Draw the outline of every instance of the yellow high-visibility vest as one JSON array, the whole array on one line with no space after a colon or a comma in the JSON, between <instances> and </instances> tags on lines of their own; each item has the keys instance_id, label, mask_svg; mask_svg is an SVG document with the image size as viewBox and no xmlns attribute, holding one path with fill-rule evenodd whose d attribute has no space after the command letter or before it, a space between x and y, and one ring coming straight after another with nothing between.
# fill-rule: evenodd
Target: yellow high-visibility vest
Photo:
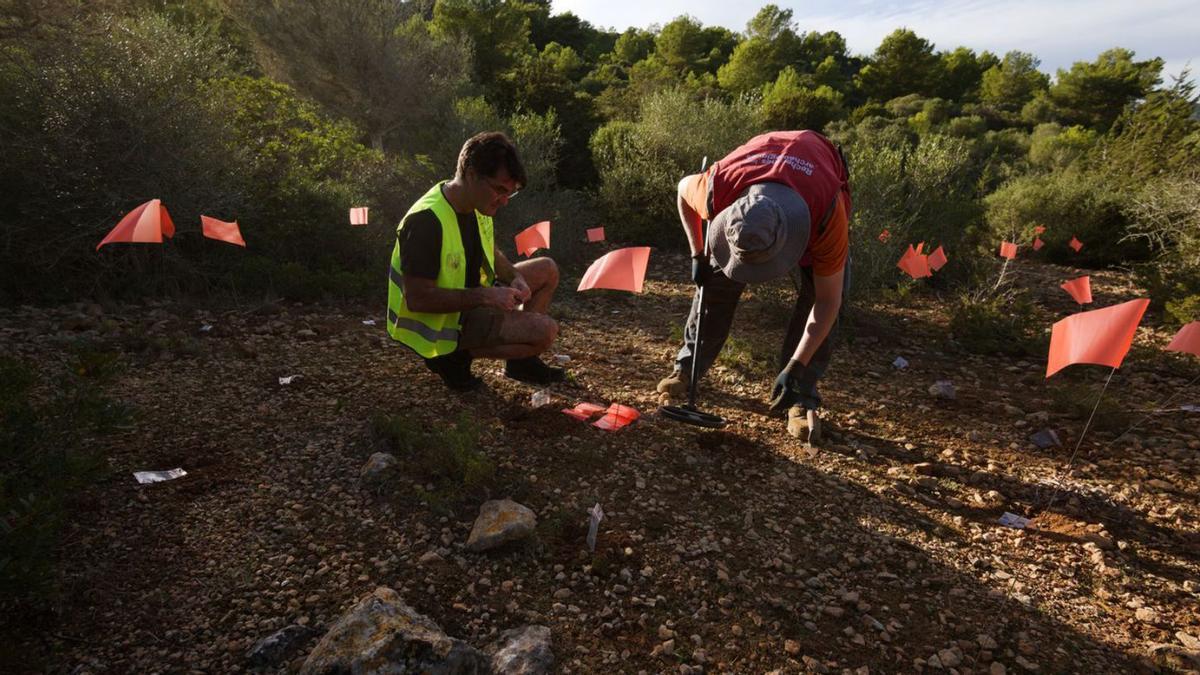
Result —
<instances>
[{"instance_id":1,"label":"yellow high-visibility vest","mask_svg":"<svg viewBox=\"0 0 1200 675\"><path fill-rule=\"evenodd\" d=\"M461 325L459 312L441 314L416 312L409 309L403 295L400 235L411 214L430 209L437 218L442 230L439 272L436 286L448 289L466 289L467 273L480 273L480 286L492 287L494 279L494 235L492 218L475 212L486 265L479 270L469 271L465 269L466 256L455 212L442 193L442 182L434 186L411 207L397 227L397 240L393 249L389 273L387 331L391 337L411 348L423 357L432 358L453 352L457 347Z\"/></svg>"}]
</instances>

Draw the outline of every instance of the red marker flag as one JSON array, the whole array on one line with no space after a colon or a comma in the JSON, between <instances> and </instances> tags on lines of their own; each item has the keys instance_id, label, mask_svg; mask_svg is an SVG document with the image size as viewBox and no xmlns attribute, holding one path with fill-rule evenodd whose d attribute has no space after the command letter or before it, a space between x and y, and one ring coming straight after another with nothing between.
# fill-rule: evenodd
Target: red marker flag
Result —
<instances>
[{"instance_id":1,"label":"red marker flag","mask_svg":"<svg viewBox=\"0 0 1200 675\"><path fill-rule=\"evenodd\" d=\"M208 238L244 247L247 246L241 234L237 222L226 222L203 215L201 217L202 231L203 235Z\"/></svg>"},{"instance_id":2,"label":"red marker flag","mask_svg":"<svg viewBox=\"0 0 1200 675\"><path fill-rule=\"evenodd\" d=\"M354 207L350 209L350 225L367 225L369 218L369 207Z\"/></svg>"},{"instance_id":3,"label":"red marker flag","mask_svg":"<svg viewBox=\"0 0 1200 675\"><path fill-rule=\"evenodd\" d=\"M592 416L606 409L602 406L585 402L580 402L573 408L562 409L561 412L570 416L580 421L586 421Z\"/></svg>"},{"instance_id":4,"label":"red marker flag","mask_svg":"<svg viewBox=\"0 0 1200 675\"><path fill-rule=\"evenodd\" d=\"M915 253L919 255L923 254L923 250L925 243L926 242L921 242L916 246L915 251Z\"/></svg>"},{"instance_id":5,"label":"red marker flag","mask_svg":"<svg viewBox=\"0 0 1200 675\"><path fill-rule=\"evenodd\" d=\"M626 426L639 419L640 415L634 408L613 403L607 410L605 415L592 424L598 428L609 431L616 431Z\"/></svg>"},{"instance_id":6,"label":"red marker flag","mask_svg":"<svg viewBox=\"0 0 1200 675\"><path fill-rule=\"evenodd\" d=\"M547 221L542 221L530 226L515 236L515 244L519 253L528 257L539 249L548 249L550 245L550 229L551 223Z\"/></svg>"},{"instance_id":7,"label":"red marker flag","mask_svg":"<svg viewBox=\"0 0 1200 675\"><path fill-rule=\"evenodd\" d=\"M1091 303L1093 301L1090 288L1090 277L1086 275L1063 283L1060 287L1068 293L1080 305Z\"/></svg>"},{"instance_id":8,"label":"red marker flag","mask_svg":"<svg viewBox=\"0 0 1200 675\"><path fill-rule=\"evenodd\" d=\"M1200 321L1194 321L1182 327L1167 347L1168 350L1193 354L1200 357Z\"/></svg>"},{"instance_id":9,"label":"red marker flag","mask_svg":"<svg viewBox=\"0 0 1200 675\"><path fill-rule=\"evenodd\" d=\"M939 246L933 253L928 256L928 265L932 271L939 271L948 261L942 246Z\"/></svg>"},{"instance_id":10,"label":"red marker flag","mask_svg":"<svg viewBox=\"0 0 1200 675\"><path fill-rule=\"evenodd\" d=\"M1039 235L1045 232L1046 228L1045 227L1041 225L1036 225L1034 231L1035 235Z\"/></svg>"},{"instance_id":11,"label":"red marker flag","mask_svg":"<svg viewBox=\"0 0 1200 675\"><path fill-rule=\"evenodd\" d=\"M878 236L878 240L883 243L886 243L890 238L890 233L888 229L884 228Z\"/></svg>"},{"instance_id":12,"label":"red marker flag","mask_svg":"<svg viewBox=\"0 0 1200 675\"><path fill-rule=\"evenodd\" d=\"M918 250L909 245L908 249L898 262L896 266L914 279L924 278L930 276L929 263L928 256L921 255Z\"/></svg>"},{"instance_id":13,"label":"red marker flag","mask_svg":"<svg viewBox=\"0 0 1200 675\"><path fill-rule=\"evenodd\" d=\"M1039 238L1035 238L1034 242L1032 243L1032 247L1034 251L1038 251L1044 246L1044 242Z\"/></svg>"},{"instance_id":14,"label":"red marker flag","mask_svg":"<svg viewBox=\"0 0 1200 675\"><path fill-rule=\"evenodd\" d=\"M163 237L173 237L176 229L166 209L158 198L142 204L124 216L120 221L97 246L96 250L109 243L162 243Z\"/></svg>"},{"instance_id":15,"label":"red marker flag","mask_svg":"<svg viewBox=\"0 0 1200 675\"><path fill-rule=\"evenodd\" d=\"M586 230L587 240L589 242L599 242L605 240L605 232L603 227L598 227L596 228L591 228Z\"/></svg>"},{"instance_id":16,"label":"red marker flag","mask_svg":"<svg viewBox=\"0 0 1200 675\"><path fill-rule=\"evenodd\" d=\"M1115 368L1119 367L1130 347L1137 328L1150 300L1140 299L1101 309L1078 313L1053 324L1046 374L1047 378L1070 364L1088 364L1103 365Z\"/></svg>"},{"instance_id":17,"label":"red marker flag","mask_svg":"<svg viewBox=\"0 0 1200 675\"><path fill-rule=\"evenodd\" d=\"M628 291L638 293L642 292L646 268L651 247L629 247L612 251L593 262L582 278L577 290L582 291L598 288Z\"/></svg>"},{"instance_id":18,"label":"red marker flag","mask_svg":"<svg viewBox=\"0 0 1200 675\"><path fill-rule=\"evenodd\" d=\"M1070 242L1069 241L1069 246L1073 249L1078 253L1083 247L1083 243L1073 236Z\"/></svg>"},{"instance_id":19,"label":"red marker flag","mask_svg":"<svg viewBox=\"0 0 1200 675\"><path fill-rule=\"evenodd\" d=\"M999 252L1000 256L1010 260L1015 259L1018 248L1017 244L1005 241L1001 243Z\"/></svg>"}]
</instances>

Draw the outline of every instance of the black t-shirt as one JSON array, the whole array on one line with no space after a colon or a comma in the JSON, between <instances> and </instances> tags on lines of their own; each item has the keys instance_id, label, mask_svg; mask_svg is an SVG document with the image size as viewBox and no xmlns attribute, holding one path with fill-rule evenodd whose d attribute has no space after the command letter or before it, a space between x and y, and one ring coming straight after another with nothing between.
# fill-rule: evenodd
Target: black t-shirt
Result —
<instances>
[{"instance_id":1,"label":"black t-shirt","mask_svg":"<svg viewBox=\"0 0 1200 675\"><path fill-rule=\"evenodd\" d=\"M411 214L400 232L401 265L404 274L435 281L439 276L441 260L442 230L440 223L432 210L425 210ZM463 214L455 212L465 254L466 288L480 287L480 271L485 263L476 213Z\"/></svg>"}]
</instances>

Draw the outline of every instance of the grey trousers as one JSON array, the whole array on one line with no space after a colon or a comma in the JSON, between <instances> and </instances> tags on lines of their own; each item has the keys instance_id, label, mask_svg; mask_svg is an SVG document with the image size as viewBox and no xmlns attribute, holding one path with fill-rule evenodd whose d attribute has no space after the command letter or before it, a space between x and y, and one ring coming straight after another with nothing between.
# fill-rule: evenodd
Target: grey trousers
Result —
<instances>
[{"instance_id":1,"label":"grey trousers","mask_svg":"<svg viewBox=\"0 0 1200 675\"><path fill-rule=\"evenodd\" d=\"M711 278L705 288L705 313L699 365L701 378L709 369L727 340L739 300L745 284L731 280L715 267ZM791 276L797 291L796 301L778 357L778 367L780 371L788 363L804 333L808 318L815 299L815 290L812 267L798 267L793 269ZM696 337L696 326L699 310L699 293L695 292L684 332L684 342L676 358L676 366L690 375ZM837 328L837 324L815 352L807 367L819 378L825 374L831 360L833 338ZM811 391L801 397L805 408L814 410L820 407L821 400L815 384ZM851 277L851 262L847 260L844 273L843 300L849 289Z\"/></svg>"}]
</instances>

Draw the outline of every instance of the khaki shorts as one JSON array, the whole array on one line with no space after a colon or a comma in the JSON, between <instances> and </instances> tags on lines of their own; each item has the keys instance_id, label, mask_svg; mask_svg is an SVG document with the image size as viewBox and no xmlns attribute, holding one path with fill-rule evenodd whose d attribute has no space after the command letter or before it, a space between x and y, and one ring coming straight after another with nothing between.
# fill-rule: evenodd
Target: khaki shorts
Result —
<instances>
[{"instance_id":1,"label":"khaki shorts","mask_svg":"<svg viewBox=\"0 0 1200 675\"><path fill-rule=\"evenodd\" d=\"M478 307L460 313L461 326L458 344L459 350L469 350L496 346L502 344L500 337L502 325L510 312L492 307Z\"/></svg>"}]
</instances>

